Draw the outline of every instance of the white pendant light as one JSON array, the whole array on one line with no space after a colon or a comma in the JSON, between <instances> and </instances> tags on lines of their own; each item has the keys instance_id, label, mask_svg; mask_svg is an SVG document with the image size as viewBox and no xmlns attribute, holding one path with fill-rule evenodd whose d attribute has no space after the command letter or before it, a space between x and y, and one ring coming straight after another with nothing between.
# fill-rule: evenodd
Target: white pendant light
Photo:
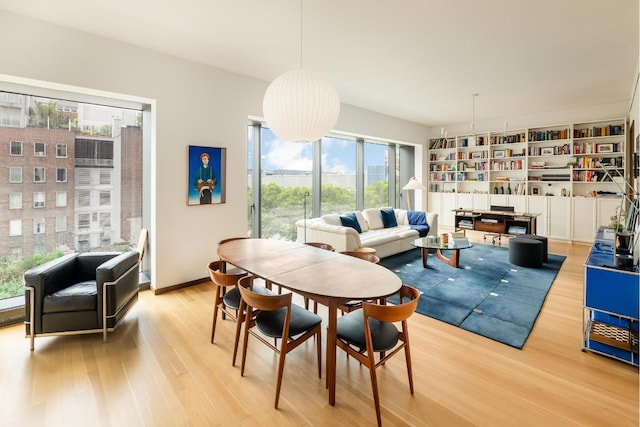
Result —
<instances>
[{"instance_id":1,"label":"white pendant light","mask_svg":"<svg viewBox=\"0 0 640 427\"><path fill-rule=\"evenodd\" d=\"M336 123L340 112L340 100L336 90L327 79L317 73L302 69L288 71L276 78L267 89L263 102L263 113L268 126L274 134L284 141L312 141L320 139L332 130Z\"/></svg>"},{"instance_id":2,"label":"white pendant light","mask_svg":"<svg viewBox=\"0 0 640 427\"><path fill-rule=\"evenodd\" d=\"M274 134L284 141L312 141L320 139L332 130L336 123L340 112L340 101L337 91L329 81L320 74L302 69L302 0L301 0L300 9L300 69L289 71L276 78L267 89L263 101L263 114L268 126Z\"/></svg>"}]
</instances>

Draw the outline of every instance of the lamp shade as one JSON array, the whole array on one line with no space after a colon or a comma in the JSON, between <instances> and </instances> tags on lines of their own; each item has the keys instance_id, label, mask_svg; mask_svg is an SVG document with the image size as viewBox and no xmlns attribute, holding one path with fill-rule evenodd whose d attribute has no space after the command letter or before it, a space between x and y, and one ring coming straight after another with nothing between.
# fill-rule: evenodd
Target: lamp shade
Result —
<instances>
[{"instance_id":1,"label":"lamp shade","mask_svg":"<svg viewBox=\"0 0 640 427\"><path fill-rule=\"evenodd\" d=\"M320 139L332 130L336 123L340 112L340 101L337 91L327 79L315 72L299 69L284 73L275 79L267 89L263 101L263 114L268 126L274 134L284 141L312 141Z\"/></svg>"},{"instance_id":2,"label":"lamp shade","mask_svg":"<svg viewBox=\"0 0 640 427\"><path fill-rule=\"evenodd\" d=\"M403 187L403 190L422 190L426 189L422 183L413 177L411 177L407 184Z\"/></svg>"}]
</instances>

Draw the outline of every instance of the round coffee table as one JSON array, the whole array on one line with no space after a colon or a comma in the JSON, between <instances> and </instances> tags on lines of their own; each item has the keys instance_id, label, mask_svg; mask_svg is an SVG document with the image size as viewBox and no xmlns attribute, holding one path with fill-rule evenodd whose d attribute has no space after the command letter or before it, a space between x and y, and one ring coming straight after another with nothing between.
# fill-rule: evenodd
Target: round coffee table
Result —
<instances>
[{"instance_id":1,"label":"round coffee table","mask_svg":"<svg viewBox=\"0 0 640 427\"><path fill-rule=\"evenodd\" d=\"M410 244L421 249L421 252L423 268L426 268L429 249L436 249L436 256L443 262L457 269L459 265L459 254L460 250L473 247L473 245L467 241L460 242L456 242L452 244L446 243L442 243L441 240L436 240L427 237L423 238L417 239ZM445 257L442 253L441 250L448 250L452 251L450 258Z\"/></svg>"}]
</instances>

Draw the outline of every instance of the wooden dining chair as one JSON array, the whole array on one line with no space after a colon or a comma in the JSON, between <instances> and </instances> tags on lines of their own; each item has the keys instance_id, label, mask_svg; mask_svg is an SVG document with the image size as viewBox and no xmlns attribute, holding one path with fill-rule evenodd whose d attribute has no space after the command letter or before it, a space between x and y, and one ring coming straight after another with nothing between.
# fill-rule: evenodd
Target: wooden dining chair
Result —
<instances>
[{"instance_id":1,"label":"wooden dining chair","mask_svg":"<svg viewBox=\"0 0 640 427\"><path fill-rule=\"evenodd\" d=\"M353 357L369 369L378 425L381 426L381 415L377 382L376 369L404 348L410 391L413 396L414 390L407 319L416 311L420 296L420 292L415 288L403 284L399 292L399 305L382 305L364 302L361 310L351 312L339 318L337 322L337 346ZM398 330L394 322L401 322L401 330ZM376 363L376 353L381 355Z\"/></svg>"},{"instance_id":2,"label":"wooden dining chair","mask_svg":"<svg viewBox=\"0 0 640 427\"><path fill-rule=\"evenodd\" d=\"M376 255L372 253L367 252L349 251L342 251L339 253L354 257L362 259L373 263L378 264L380 263L380 258Z\"/></svg>"},{"instance_id":3,"label":"wooden dining chair","mask_svg":"<svg viewBox=\"0 0 640 427\"><path fill-rule=\"evenodd\" d=\"M238 281L242 278L247 276L246 272L235 274L225 273L221 271L222 261L212 261L208 266L210 278L216 288L215 291L214 306L211 335L211 343L214 342L218 313L220 313L223 321L227 316L237 323L242 320L238 313L240 306L241 297L238 288ZM239 332L236 331L232 361L232 365L235 365L239 340ZM259 293L266 294L272 293L267 289L260 286L254 286L254 290Z\"/></svg>"},{"instance_id":4,"label":"wooden dining chair","mask_svg":"<svg viewBox=\"0 0 640 427\"><path fill-rule=\"evenodd\" d=\"M292 303L292 293L287 293L280 295L262 295L251 289L249 277L239 281L239 288L241 295L240 315L244 318L244 331L241 370L241 375L244 375L249 333L279 354L278 370L274 406L277 410L278 405L286 356L290 352L308 339L314 336L317 350L318 375L321 379L321 317ZM276 344L272 344L266 337L276 339ZM280 347L276 345L280 338Z\"/></svg>"}]
</instances>

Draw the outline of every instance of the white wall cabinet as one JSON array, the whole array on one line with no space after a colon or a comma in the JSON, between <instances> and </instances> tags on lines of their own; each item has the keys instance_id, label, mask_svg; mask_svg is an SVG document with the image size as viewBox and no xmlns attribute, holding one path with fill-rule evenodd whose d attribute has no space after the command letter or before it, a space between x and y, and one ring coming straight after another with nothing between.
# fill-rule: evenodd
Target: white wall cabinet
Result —
<instances>
[{"instance_id":1,"label":"white wall cabinet","mask_svg":"<svg viewBox=\"0 0 640 427\"><path fill-rule=\"evenodd\" d=\"M597 225L596 212L597 198L592 198L578 197L572 199L572 220L572 240L580 242L592 242L596 231Z\"/></svg>"}]
</instances>

